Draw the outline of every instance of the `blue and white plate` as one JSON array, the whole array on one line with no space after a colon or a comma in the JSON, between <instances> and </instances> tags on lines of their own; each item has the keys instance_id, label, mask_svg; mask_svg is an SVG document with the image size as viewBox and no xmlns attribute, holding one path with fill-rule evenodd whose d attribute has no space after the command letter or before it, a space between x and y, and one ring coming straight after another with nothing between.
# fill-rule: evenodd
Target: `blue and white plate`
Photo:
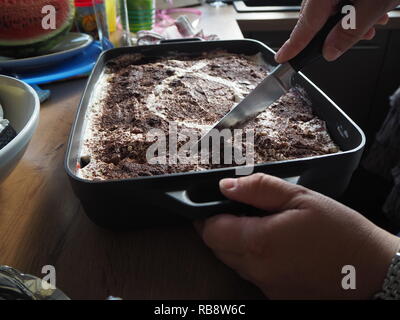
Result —
<instances>
[{"instance_id":1,"label":"blue and white plate","mask_svg":"<svg viewBox=\"0 0 400 320\"><path fill-rule=\"evenodd\" d=\"M87 75L91 72L96 62L98 57L102 51L102 47L98 41L94 41L92 44L80 53L58 64L36 70L30 70L22 72L17 72L9 73L9 75L13 76L31 85L45 84L78 76Z\"/></svg>"},{"instance_id":2,"label":"blue and white plate","mask_svg":"<svg viewBox=\"0 0 400 320\"><path fill-rule=\"evenodd\" d=\"M81 53L93 43L93 39L91 35L80 33L72 33L67 34L63 41L51 50L48 54L34 57L18 59L13 59L0 56L0 70L11 71L17 73L21 71L32 70L54 65Z\"/></svg>"}]
</instances>

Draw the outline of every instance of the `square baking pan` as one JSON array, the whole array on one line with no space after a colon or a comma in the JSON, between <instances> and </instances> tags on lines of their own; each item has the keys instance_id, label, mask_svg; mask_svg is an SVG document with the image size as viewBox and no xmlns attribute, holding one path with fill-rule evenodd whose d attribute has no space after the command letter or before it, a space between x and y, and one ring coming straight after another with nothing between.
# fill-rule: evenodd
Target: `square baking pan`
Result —
<instances>
[{"instance_id":1,"label":"square baking pan","mask_svg":"<svg viewBox=\"0 0 400 320\"><path fill-rule=\"evenodd\" d=\"M187 172L109 181L92 181L79 178L77 174L85 117L93 89L108 61L121 55L139 53L148 59L177 54L195 55L216 50L223 50L233 53L252 55L260 53L267 64L275 65L274 52L264 44L255 40L246 39L242 40L171 42L157 45L117 48L102 53L97 62L88 81L79 105L71 131L65 158L65 168L75 193L80 200L87 214L92 221L101 226L114 229L128 229L136 227L177 224L185 220L199 219L225 212L253 215L260 212L240 204L224 199L219 191L218 184L222 178L235 177L235 167L196 172ZM254 165L254 172L262 172L283 178L298 177L299 184L332 197L336 197L343 193L359 163L365 143L365 136L361 129L328 97L304 75L299 73L292 79L293 85L302 87L306 92L315 114L327 123L327 128L333 140L342 149L339 153L289 160Z\"/></svg>"}]
</instances>

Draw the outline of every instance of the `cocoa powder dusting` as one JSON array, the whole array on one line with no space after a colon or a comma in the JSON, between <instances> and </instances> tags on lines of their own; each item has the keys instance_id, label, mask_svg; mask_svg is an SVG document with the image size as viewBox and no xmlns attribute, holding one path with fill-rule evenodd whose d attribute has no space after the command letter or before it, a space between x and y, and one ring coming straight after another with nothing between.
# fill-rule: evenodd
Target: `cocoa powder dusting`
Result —
<instances>
[{"instance_id":1,"label":"cocoa powder dusting","mask_svg":"<svg viewBox=\"0 0 400 320\"><path fill-rule=\"evenodd\" d=\"M146 152L158 139L148 134L151 129L159 129L167 134L171 122L176 123L178 131L190 129L192 133L201 134L201 128L215 124L268 75L269 69L256 63L247 56L218 51L193 57L177 56L162 58L147 58L140 55L124 55L108 62L105 72L108 76L107 91L105 97L101 102L100 112L92 114L93 120L93 137L85 139L84 143L91 154L91 161L82 171L82 177L98 180L119 179L216 168L224 165L168 163L169 164L150 164L146 158ZM252 121L244 126L245 130L254 129L254 162L259 163L300 158L326 154L339 151L326 130L325 122L315 116L304 92L296 87L261 113ZM178 141L177 148L182 147L187 141L187 137ZM243 143L243 153L249 146Z\"/></svg>"}]
</instances>

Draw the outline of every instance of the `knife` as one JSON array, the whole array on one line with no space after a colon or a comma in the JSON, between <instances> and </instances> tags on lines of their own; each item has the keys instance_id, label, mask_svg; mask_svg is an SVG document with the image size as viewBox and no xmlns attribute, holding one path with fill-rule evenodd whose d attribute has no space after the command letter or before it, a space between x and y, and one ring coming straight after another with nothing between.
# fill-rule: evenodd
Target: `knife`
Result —
<instances>
[{"instance_id":1,"label":"knife","mask_svg":"<svg viewBox=\"0 0 400 320\"><path fill-rule=\"evenodd\" d=\"M199 150L200 145L203 148L210 146L202 142L209 140L213 132L236 127L255 117L276 101L292 87L292 79L294 75L306 66L318 59L322 57L322 49L325 41L331 30L346 16L342 12L343 7L351 2L346 1L339 6L340 10L335 15L331 17L304 50L291 60L286 63L278 65L252 92L237 105L228 113L209 131L193 145L194 150Z\"/></svg>"}]
</instances>

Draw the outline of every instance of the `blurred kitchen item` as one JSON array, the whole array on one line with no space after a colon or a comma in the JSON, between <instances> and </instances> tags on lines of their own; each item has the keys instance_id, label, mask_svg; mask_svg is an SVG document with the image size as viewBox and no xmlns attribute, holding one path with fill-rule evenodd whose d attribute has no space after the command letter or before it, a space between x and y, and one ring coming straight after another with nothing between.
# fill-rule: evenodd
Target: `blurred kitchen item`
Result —
<instances>
[{"instance_id":1,"label":"blurred kitchen item","mask_svg":"<svg viewBox=\"0 0 400 320\"><path fill-rule=\"evenodd\" d=\"M56 288L51 288L50 284L39 278L32 275L22 273L17 270L7 266L0 266L0 300L70 300L62 291Z\"/></svg>"},{"instance_id":2,"label":"blurred kitchen item","mask_svg":"<svg viewBox=\"0 0 400 320\"><path fill-rule=\"evenodd\" d=\"M155 22L155 0L126 0L128 17L129 25L131 32L135 33L141 30L151 30Z\"/></svg>"},{"instance_id":3,"label":"blurred kitchen item","mask_svg":"<svg viewBox=\"0 0 400 320\"><path fill-rule=\"evenodd\" d=\"M0 103L4 112L4 117L9 120L10 124L17 131L17 136L4 147L0 151L0 183L9 175L16 166L23 155L36 129L39 119L40 104L39 99L35 91L27 84L21 81L11 77L0 75Z\"/></svg>"},{"instance_id":4,"label":"blurred kitchen item","mask_svg":"<svg viewBox=\"0 0 400 320\"><path fill-rule=\"evenodd\" d=\"M119 9L119 20L121 24L122 30L122 35L120 41L120 46L130 46L133 44L129 25L129 21L127 7L127 0L118 0L118 4L117 8Z\"/></svg>"},{"instance_id":5,"label":"blurred kitchen item","mask_svg":"<svg viewBox=\"0 0 400 320\"><path fill-rule=\"evenodd\" d=\"M162 43L160 42L166 39L161 35L155 32L144 30L137 32L137 45L146 45L157 44Z\"/></svg>"},{"instance_id":6,"label":"blurred kitchen item","mask_svg":"<svg viewBox=\"0 0 400 320\"><path fill-rule=\"evenodd\" d=\"M208 1L207 1L211 6L216 7L221 7L226 6L228 5L224 2L220 0L210 0Z\"/></svg>"},{"instance_id":7,"label":"blurred kitchen item","mask_svg":"<svg viewBox=\"0 0 400 320\"><path fill-rule=\"evenodd\" d=\"M109 38L110 33L109 32L107 20L106 4L106 0L92 0L93 4L93 8L95 13L98 32L99 41L100 41L103 50L106 50L110 49L114 47Z\"/></svg>"},{"instance_id":8,"label":"blurred kitchen item","mask_svg":"<svg viewBox=\"0 0 400 320\"><path fill-rule=\"evenodd\" d=\"M199 0L156 0L156 9L162 9L177 8L184 7L201 5L203 1Z\"/></svg>"},{"instance_id":9,"label":"blurred kitchen item","mask_svg":"<svg viewBox=\"0 0 400 320\"><path fill-rule=\"evenodd\" d=\"M64 59L67 57L66 53L72 54L76 54L80 52L90 45L94 40L92 36L84 33L80 33L70 32L65 37L62 42L57 45L49 51L49 54L64 54Z\"/></svg>"},{"instance_id":10,"label":"blurred kitchen item","mask_svg":"<svg viewBox=\"0 0 400 320\"><path fill-rule=\"evenodd\" d=\"M93 41L92 36L82 33L75 33L71 32L66 35L62 42L55 47L47 54L39 56L20 59L0 59L0 70L11 70L14 72L18 72L21 70L25 72L29 69L37 69L45 66L47 67L58 63L79 54L91 45Z\"/></svg>"},{"instance_id":11,"label":"blurred kitchen item","mask_svg":"<svg viewBox=\"0 0 400 320\"><path fill-rule=\"evenodd\" d=\"M181 16L184 16L191 24L193 29L198 30L200 24L200 20L202 15L202 11L196 8L170 8L172 9L160 10L156 10L156 22L154 27L152 31L160 33L160 30L176 23Z\"/></svg>"},{"instance_id":12,"label":"blurred kitchen item","mask_svg":"<svg viewBox=\"0 0 400 320\"><path fill-rule=\"evenodd\" d=\"M45 89L45 90L42 89L37 85L32 84L31 87L35 90L38 95L40 102L42 103L47 100L50 96L51 92L49 89Z\"/></svg>"},{"instance_id":13,"label":"blurred kitchen item","mask_svg":"<svg viewBox=\"0 0 400 320\"><path fill-rule=\"evenodd\" d=\"M42 103L47 100L50 96L51 95L51 91L47 89L41 89L38 85L32 84L29 85L34 89L37 94L39 98L40 103ZM9 76L21 80L19 75L15 73L12 73L8 74L3 74Z\"/></svg>"},{"instance_id":14,"label":"blurred kitchen item","mask_svg":"<svg viewBox=\"0 0 400 320\"><path fill-rule=\"evenodd\" d=\"M192 24L187 17L183 15L184 16L179 16L175 23L176 26L178 30L183 37L193 37L196 33L196 31Z\"/></svg>"},{"instance_id":15,"label":"blurred kitchen item","mask_svg":"<svg viewBox=\"0 0 400 320\"><path fill-rule=\"evenodd\" d=\"M110 34L116 31L117 25L116 20L117 22L116 5L116 0L106 0L105 4L106 6L106 12L107 18L108 30Z\"/></svg>"},{"instance_id":16,"label":"blurred kitchen item","mask_svg":"<svg viewBox=\"0 0 400 320\"><path fill-rule=\"evenodd\" d=\"M302 0L247 0L243 1L234 1L233 4L237 12L283 12L300 11L301 7Z\"/></svg>"},{"instance_id":17,"label":"blurred kitchen item","mask_svg":"<svg viewBox=\"0 0 400 320\"><path fill-rule=\"evenodd\" d=\"M82 33L86 33L91 34L93 38L97 39L98 35L96 19L95 12L92 4L92 0L75 0L76 13L75 18L75 26L78 31Z\"/></svg>"},{"instance_id":18,"label":"blurred kitchen item","mask_svg":"<svg viewBox=\"0 0 400 320\"><path fill-rule=\"evenodd\" d=\"M219 38L215 35L205 35L201 29L199 30L200 19L202 12L195 8L172 8L174 9L157 10L156 19L156 23L151 31L144 30L137 32L137 45L141 45L158 44L166 40L183 41L181 40L188 41L197 39L200 40L216 40Z\"/></svg>"},{"instance_id":19,"label":"blurred kitchen item","mask_svg":"<svg viewBox=\"0 0 400 320\"><path fill-rule=\"evenodd\" d=\"M10 76L15 77L31 85L49 83L56 81L64 80L69 78L87 76L91 71L98 57L102 51L102 47L98 41L93 41L91 45L86 48L80 53L70 58L62 61L64 63L53 64L45 68L41 67L29 69L30 70L19 69L15 72L2 71Z\"/></svg>"}]
</instances>

